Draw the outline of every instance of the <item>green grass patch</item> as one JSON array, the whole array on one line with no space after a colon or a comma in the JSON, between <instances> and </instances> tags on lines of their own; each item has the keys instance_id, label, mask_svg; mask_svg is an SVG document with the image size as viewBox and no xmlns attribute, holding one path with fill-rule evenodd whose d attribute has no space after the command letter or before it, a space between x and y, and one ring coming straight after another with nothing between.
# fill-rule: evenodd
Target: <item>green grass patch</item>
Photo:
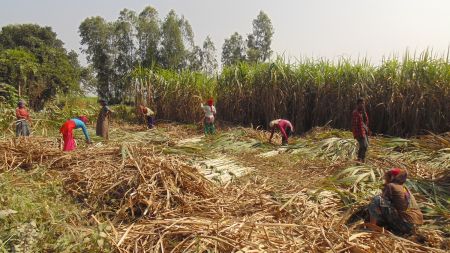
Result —
<instances>
[{"instance_id":1,"label":"green grass patch","mask_svg":"<svg viewBox=\"0 0 450 253\"><path fill-rule=\"evenodd\" d=\"M109 252L108 247L102 237L102 233L97 225L90 225L87 219L88 212L75 203L64 191L62 183L56 175L51 175L44 169L38 169L27 172L19 170L7 172L0 174L0 216L0 252Z\"/></svg>"}]
</instances>

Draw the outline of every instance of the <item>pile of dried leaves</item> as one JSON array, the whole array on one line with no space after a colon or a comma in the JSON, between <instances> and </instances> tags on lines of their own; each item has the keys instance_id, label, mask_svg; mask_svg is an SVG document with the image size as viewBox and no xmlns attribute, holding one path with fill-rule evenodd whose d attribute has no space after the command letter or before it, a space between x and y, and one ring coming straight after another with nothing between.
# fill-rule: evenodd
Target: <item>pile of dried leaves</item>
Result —
<instances>
[{"instance_id":1,"label":"pile of dried leaves","mask_svg":"<svg viewBox=\"0 0 450 253\"><path fill-rule=\"evenodd\" d=\"M371 232L363 230L358 224L350 226L345 224L346 216L341 209L339 195L325 191L315 195L305 190L294 192L280 196L276 194L276 185L269 185L263 180L255 180L243 185L216 185L209 181L194 168L175 156L170 156L155 152L153 148L141 145L129 146L120 145L101 147L96 146L70 153L61 152L57 141L41 138L32 138L0 142L0 163L3 171L38 164L59 171L68 192L75 198L89 207L98 221L111 223L112 229L107 234L111 244L120 252L385 252L445 252L394 235L388 232ZM436 234L436 245L431 246L439 247L443 244L442 235Z\"/></svg>"}]
</instances>

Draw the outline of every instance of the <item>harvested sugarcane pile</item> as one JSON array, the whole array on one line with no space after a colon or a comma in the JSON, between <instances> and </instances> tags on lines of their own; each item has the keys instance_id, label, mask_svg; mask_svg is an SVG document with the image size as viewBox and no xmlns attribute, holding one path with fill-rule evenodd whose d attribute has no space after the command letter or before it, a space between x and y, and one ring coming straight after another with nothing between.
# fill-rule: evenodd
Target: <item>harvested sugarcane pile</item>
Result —
<instances>
[{"instance_id":1,"label":"harvested sugarcane pile","mask_svg":"<svg viewBox=\"0 0 450 253\"><path fill-rule=\"evenodd\" d=\"M57 139L53 139L38 137L33 137L31 138L19 138L0 141L0 172L19 168L27 170L30 169L37 164L41 165L48 160L61 156L62 154L59 148L59 142Z\"/></svg>"},{"instance_id":2,"label":"harvested sugarcane pile","mask_svg":"<svg viewBox=\"0 0 450 253\"><path fill-rule=\"evenodd\" d=\"M312 193L307 190L296 190L280 195L276 194L277 185L271 185L263 180L253 180L244 185L216 185L206 179L195 169L177 157L155 153L152 147L120 145L99 148L95 146L69 153L59 152L57 141L36 138L31 141L15 142L10 141L0 142L0 153L5 154L0 163L8 165L10 169L16 168L22 161L39 164L63 172L58 174L63 178L66 190L78 200L88 206L99 222L109 223L112 228L105 233L119 252L204 252L322 252L444 252L386 233L375 233L361 230L358 224L350 226L345 224L345 215L341 208L341 201L336 193L324 191L319 193ZM441 243L442 235L429 235Z\"/></svg>"}]
</instances>

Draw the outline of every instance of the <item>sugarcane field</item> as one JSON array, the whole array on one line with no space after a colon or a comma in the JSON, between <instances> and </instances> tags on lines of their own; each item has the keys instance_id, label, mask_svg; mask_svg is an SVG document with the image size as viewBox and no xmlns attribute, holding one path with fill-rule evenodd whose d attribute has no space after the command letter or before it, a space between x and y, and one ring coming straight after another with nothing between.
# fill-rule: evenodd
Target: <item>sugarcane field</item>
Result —
<instances>
[{"instance_id":1,"label":"sugarcane field","mask_svg":"<svg viewBox=\"0 0 450 253\"><path fill-rule=\"evenodd\" d=\"M142 0L105 2L95 0L81 4L74 2L23 1L32 12L22 12L19 2L4 1L0 18L0 253L26 252L215 253L303 252L322 253L450 253L450 48L450 3L438 0L404 2L400 0L360 1L288 1L284 2L248 0L240 4L212 0L201 4L197 1L152 1L151 6Z\"/></svg>"}]
</instances>

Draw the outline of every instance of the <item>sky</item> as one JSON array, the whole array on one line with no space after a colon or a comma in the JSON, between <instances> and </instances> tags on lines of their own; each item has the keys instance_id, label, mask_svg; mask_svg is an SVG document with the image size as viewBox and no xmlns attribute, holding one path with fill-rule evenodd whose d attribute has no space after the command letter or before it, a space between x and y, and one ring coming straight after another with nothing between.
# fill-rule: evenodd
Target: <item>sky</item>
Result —
<instances>
[{"instance_id":1,"label":"sky","mask_svg":"<svg viewBox=\"0 0 450 253\"><path fill-rule=\"evenodd\" d=\"M110 21L117 19L120 11L125 8L140 12L146 6L152 6L158 10L160 18L164 19L170 9L174 9L179 15L184 15L193 28L196 43L201 44L207 35L211 37L217 49L217 56L220 57L223 41L235 32L246 35L252 32L252 21L262 9L271 18L275 33L273 37L272 48L276 55L281 55L291 61L304 58L323 58L334 60L344 57L355 59L365 57L375 64L381 62L382 58L394 55L402 55L406 50L419 52L428 48L438 55L445 55L450 45L450 0L268 0L97 0L0 0L0 27L9 24L32 23L52 27L67 49L72 49L80 53L80 38L78 32L79 25L86 17L101 16ZM86 64L85 55L79 54L82 65Z\"/></svg>"}]
</instances>

